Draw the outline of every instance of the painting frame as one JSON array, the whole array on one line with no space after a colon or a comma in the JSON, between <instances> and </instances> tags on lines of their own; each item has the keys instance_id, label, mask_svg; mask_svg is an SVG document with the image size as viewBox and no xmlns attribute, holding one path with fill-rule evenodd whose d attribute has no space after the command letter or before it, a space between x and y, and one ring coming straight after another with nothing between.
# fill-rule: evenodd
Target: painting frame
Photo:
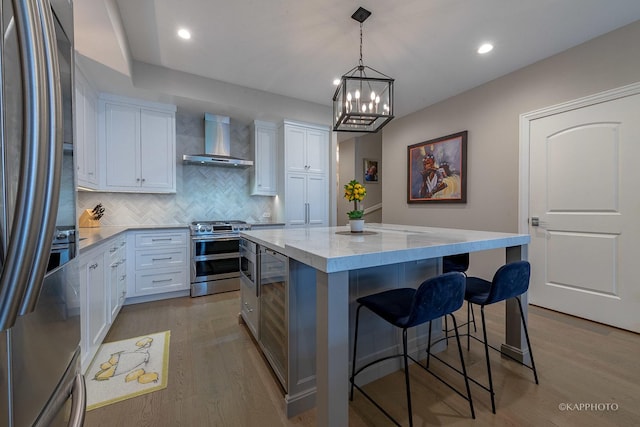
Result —
<instances>
[{"instance_id":1,"label":"painting frame","mask_svg":"<svg viewBox=\"0 0 640 427\"><path fill-rule=\"evenodd\" d=\"M363 158L363 182L366 184L379 184L380 168L380 164L379 160L373 159Z\"/></svg>"},{"instance_id":2,"label":"painting frame","mask_svg":"<svg viewBox=\"0 0 640 427\"><path fill-rule=\"evenodd\" d=\"M407 147L407 203L411 204L420 203L466 203L467 199L467 154L468 132L467 130L448 135L411 145Z\"/></svg>"}]
</instances>

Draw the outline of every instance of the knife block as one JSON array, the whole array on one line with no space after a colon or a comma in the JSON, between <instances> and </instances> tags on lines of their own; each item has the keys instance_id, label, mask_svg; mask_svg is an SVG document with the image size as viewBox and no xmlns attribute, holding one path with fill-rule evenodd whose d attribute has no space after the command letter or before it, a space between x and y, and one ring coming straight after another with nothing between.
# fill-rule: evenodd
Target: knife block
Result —
<instances>
[{"instance_id":1,"label":"knife block","mask_svg":"<svg viewBox=\"0 0 640 427\"><path fill-rule=\"evenodd\" d=\"M100 227L100 222L99 220L95 220L93 219L94 215L90 209L86 209L82 214L79 219L79 227L86 228L93 228Z\"/></svg>"}]
</instances>

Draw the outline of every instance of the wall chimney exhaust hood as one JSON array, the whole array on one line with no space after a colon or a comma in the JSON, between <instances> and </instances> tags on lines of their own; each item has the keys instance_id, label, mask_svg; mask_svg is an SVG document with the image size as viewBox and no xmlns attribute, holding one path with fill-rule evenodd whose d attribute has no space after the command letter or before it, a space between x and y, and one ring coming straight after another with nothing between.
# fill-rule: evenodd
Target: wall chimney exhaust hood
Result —
<instances>
[{"instance_id":1,"label":"wall chimney exhaust hood","mask_svg":"<svg viewBox=\"0 0 640 427\"><path fill-rule=\"evenodd\" d=\"M205 112L205 150L204 154L190 155L183 155L183 159L184 163L193 164L215 166L239 167L245 168L253 165L253 161L238 158L230 156L230 140L229 117L218 116L211 114Z\"/></svg>"}]
</instances>

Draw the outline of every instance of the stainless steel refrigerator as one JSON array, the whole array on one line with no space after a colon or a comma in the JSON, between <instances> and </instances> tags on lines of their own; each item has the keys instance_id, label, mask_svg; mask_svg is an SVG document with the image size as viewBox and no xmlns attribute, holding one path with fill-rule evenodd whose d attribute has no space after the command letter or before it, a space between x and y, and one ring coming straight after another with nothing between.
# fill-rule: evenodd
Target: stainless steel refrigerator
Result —
<instances>
[{"instance_id":1,"label":"stainless steel refrigerator","mask_svg":"<svg viewBox=\"0 0 640 427\"><path fill-rule=\"evenodd\" d=\"M73 150L73 102L74 84L73 17L71 0L1 0L2 37L0 52L0 231L0 427L83 425L86 403L84 381L80 371L80 320L79 281L76 256L76 213Z\"/></svg>"}]
</instances>

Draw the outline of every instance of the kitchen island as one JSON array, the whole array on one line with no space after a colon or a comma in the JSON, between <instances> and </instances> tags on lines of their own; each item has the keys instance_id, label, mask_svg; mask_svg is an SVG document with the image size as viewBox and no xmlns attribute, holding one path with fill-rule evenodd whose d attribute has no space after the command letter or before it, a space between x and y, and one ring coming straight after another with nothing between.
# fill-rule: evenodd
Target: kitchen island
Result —
<instances>
[{"instance_id":1,"label":"kitchen island","mask_svg":"<svg viewBox=\"0 0 640 427\"><path fill-rule=\"evenodd\" d=\"M506 263L526 258L526 247L530 240L529 235L387 224L367 224L364 234L353 234L348 232L348 227L328 227L267 230L252 231L241 233L242 237L280 253L315 270L316 304L316 391L317 424L323 426L347 426L348 422L349 329L349 307L354 295L350 290L356 275L366 276L367 271L377 269L376 276L398 266L429 264L437 263L438 267L434 273L440 272L440 257L461 253L506 248ZM513 304L506 304L506 342L502 348L520 359L527 359L525 340L517 307ZM396 282L390 286L401 286L404 273L388 275ZM403 286L414 286L413 282ZM526 297L523 301L526 308Z\"/></svg>"}]
</instances>

